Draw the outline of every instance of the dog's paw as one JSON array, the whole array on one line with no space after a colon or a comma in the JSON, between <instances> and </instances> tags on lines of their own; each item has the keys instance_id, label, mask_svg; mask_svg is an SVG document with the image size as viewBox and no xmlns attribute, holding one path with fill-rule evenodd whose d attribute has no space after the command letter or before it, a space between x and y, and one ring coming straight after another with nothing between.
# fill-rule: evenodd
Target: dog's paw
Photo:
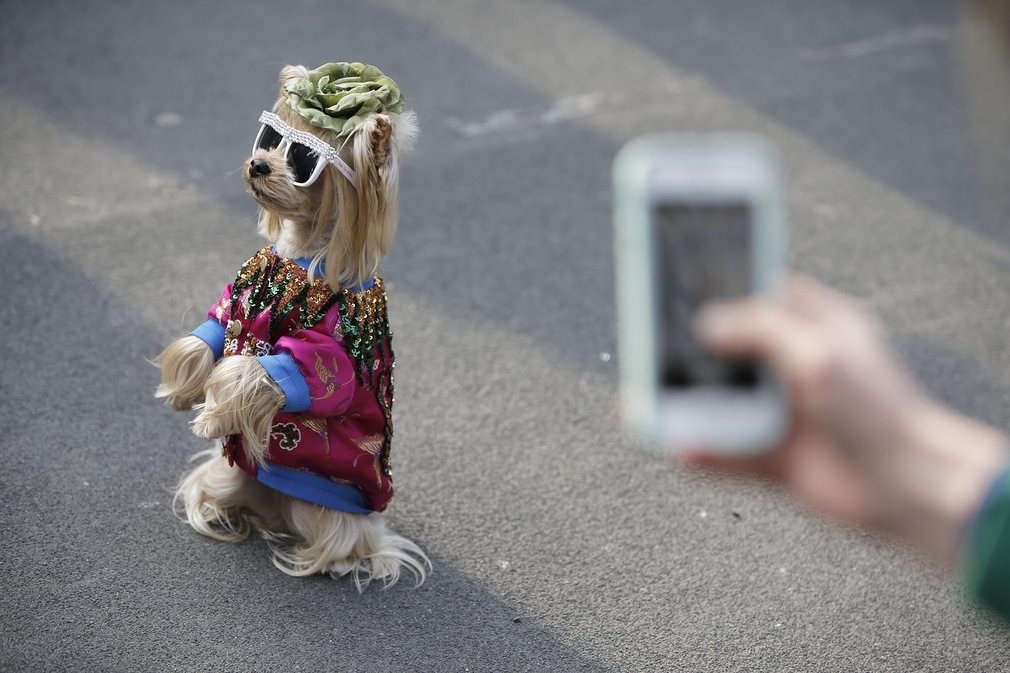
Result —
<instances>
[{"instance_id":1,"label":"dog's paw","mask_svg":"<svg viewBox=\"0 0 1010 673\"><path fill-rule=\"evenodd\" d=\"M185 391L177 390L173 390L160 384L156 391L155 396L164 400L165 404L174 411L183 412L201 408L205 400L205 395L202 388L195 392L190 390Z\"/></svg>"},{"instance_id":2,"label":"dog's paw","mask_svg":"<svg viewBox=\"0 0 1010 673\"><path fill-rule=\"evenodd\" d=\"M175 411L187 411L204 400L204 384L214 367L214 356L210 347L198 337L188 336L172 342L153 362L161 368L161 382L155 394L156 397L165 399L167 405Z\"/></svg>"},{"instance_id":3,"label":"dog's paw","mask_svg":"<svg viewBox=\"0 0 1010 673\"><path fill-rule=\"evenodd\" d=\"M242 436L245 449L251 460L261 461L265 453L268 434L274 417L285 405L285 395L254 357L232 356L218 362L204 386L205 402L195 407L200 411L192 423L193 432L198 436L209 439L238 434Z\"/></svg>"},{"instance_id":4,"label":"dog's paw","mask_svg":"<svg viewBox=\"0 0 1010 673\"><path fill-rule=\"evenodd\" d=\"M174 393L169 389L160 384L156 391L155 396L164 400L166 405L174 411L181 412L188 411L201 402L203 398L202 393L198 396L191 397Z\"/></svg>"},{"instance_id":5,"label":"dog's paw","mask_svg":"<svg viewBox=\"0 0 1010 673\"><path fill-rule=\"evenodd\" d=\"M190 425L195 435L208 439L220 438L235 433L237 429L237 423L235 418L225 410L221 409L214 399L213 391L208 390L205 394L204 402L192 405L199 412Z\"/></svg>"}]
</instances>

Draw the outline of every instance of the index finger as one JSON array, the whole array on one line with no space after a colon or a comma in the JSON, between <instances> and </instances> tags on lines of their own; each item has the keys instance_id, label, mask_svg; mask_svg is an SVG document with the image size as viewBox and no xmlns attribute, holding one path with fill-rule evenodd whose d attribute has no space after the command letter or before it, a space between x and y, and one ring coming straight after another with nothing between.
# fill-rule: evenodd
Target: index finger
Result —
<instances>
[{"instance_id":1,"label":"index finger","mask_svg":"<svg viewBox=\"0 0 1010 673\"><path fill-rule=\"evenodd\" d=\"M791 371L798 365L819 357L823 349L823 344L812 324L801 316L780 304L764 298L753 298L730 304L711 304L703 307L695 322L696 335L707 347L720 354L738 356L754 356L771 361L773 365L787 372Z\"/></svg>"}]
</instances>

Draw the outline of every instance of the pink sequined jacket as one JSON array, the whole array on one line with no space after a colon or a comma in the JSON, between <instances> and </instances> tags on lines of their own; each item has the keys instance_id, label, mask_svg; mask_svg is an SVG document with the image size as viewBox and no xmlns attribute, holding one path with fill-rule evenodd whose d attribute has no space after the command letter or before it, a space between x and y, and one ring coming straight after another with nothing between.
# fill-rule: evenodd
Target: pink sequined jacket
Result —
<instances>
[{"instance_id":1,"label":"pink sequined jacket","mask_svg":"<svg viewBox=\"0 0 1010 673\"><path fill-rule=\"evenodd\" d=\"M268 245L245 263L233 283L224 289L220 301L209 310L207 321L191 333L207 342L217 358L244 355L256 357L287 397L284 409L274 419L264 466L247 461L240 436L228 436L222 449L230 461L264 484L283 493L336 510L352 512L384 511L393 493L389 455L392 433L393 361L383 282L377 277L361 286L333 291L317 273L311 284L308 277L309 260L281 258Z\"/></svg>"}]
</instances>

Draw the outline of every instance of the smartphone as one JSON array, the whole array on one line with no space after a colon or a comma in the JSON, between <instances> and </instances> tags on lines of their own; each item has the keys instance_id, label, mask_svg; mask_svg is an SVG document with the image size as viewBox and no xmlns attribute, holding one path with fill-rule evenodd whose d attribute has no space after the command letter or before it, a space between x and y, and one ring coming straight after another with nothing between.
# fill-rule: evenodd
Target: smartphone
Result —
<instances>
[{"instance_id":1,"label":"smartphone","mask_svg":"<svg viewBox=\"0 0 1010 673\"><path fill-rule=\"evenodd\" d=\"M699 308L709 301L739 299L753 295L776 295L784 278L785 240L779 164L771 144L758 137L741 135L647 136L631 141L619 152L614 165L614 205L618 334L623 422L648 449L664 453L693 449L735 454L766 452L781 441L787 428L787 407L782 384L767 365L752 359L726 359L707 351L694 336L692 321Z\"/></svg>"}]
</instances>

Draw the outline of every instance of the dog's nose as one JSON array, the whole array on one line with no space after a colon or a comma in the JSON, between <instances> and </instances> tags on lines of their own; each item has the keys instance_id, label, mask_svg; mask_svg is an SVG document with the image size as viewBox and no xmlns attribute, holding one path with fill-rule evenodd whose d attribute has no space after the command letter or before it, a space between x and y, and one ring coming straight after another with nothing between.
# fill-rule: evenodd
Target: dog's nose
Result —
<instances>
[{"instance_id":1,"label":"dog's nose","mask_svg":"<svg viewBox=\"0 0 1010 673\"><path fill-rule=\"evenodd\" d=\"M265 160L259 159L252 159L250 162L250 168L249 172L251 176L269 175L271 173L271 169L269 165Z\"/></svg>"}]
</instances>

